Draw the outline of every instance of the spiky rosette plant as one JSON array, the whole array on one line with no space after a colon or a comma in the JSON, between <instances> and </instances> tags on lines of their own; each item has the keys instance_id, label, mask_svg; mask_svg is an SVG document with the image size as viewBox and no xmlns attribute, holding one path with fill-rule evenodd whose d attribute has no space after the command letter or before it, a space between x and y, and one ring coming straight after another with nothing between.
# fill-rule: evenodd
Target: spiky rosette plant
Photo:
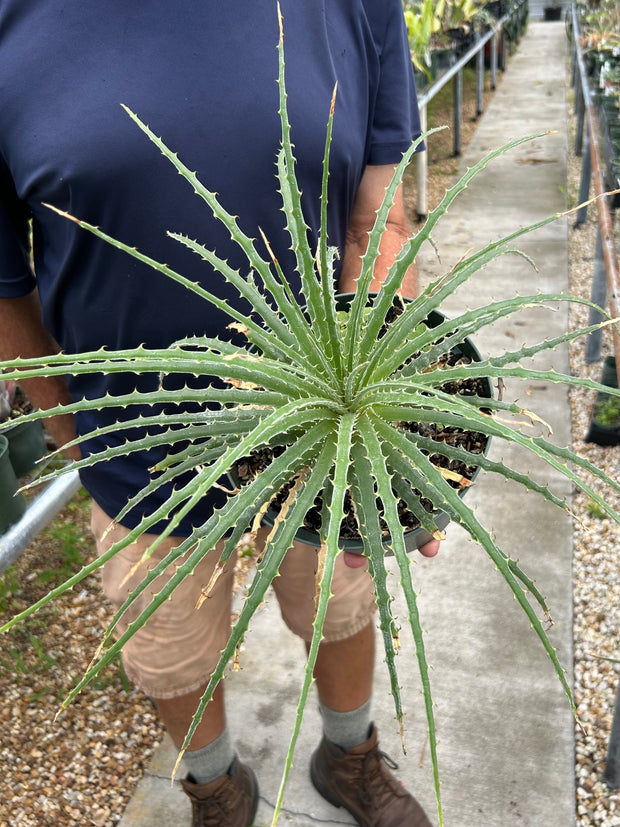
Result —
<instances>
[{"instance_id":1,"label":"spiky rosette plant","mask_svg":"<svg viewBox=\"0 0 620 827\"><path fill-rule=\"evenodd\" d=\"M446 383L479 378L545 380L598 389L597 383L552 371L523 367L522 360L588 332L590 327L478 362L449 366L443 358L452 348L496 320L529 307L549 302L582 300L560 294L542 294L494 302L431 327L425 323L429 313L490 261L511 252L516 238L559 217L554 215L463 257L451 271L424 290L384 331L384 324L407 271L443 213L473 177L495 157L528 138L516 140L484 158L451 187L421 229L406 241L376 296L368 298L374 267L394 196L419 141L415 142L397 167L370 234L355 295L344 324L336 312L333 265L338 252L327 241L327 187L334 100L329 115L323 167L321 229L317 251L309 246L296 175L286 103L282 33L279 41L281 144L276 163L282 204L302 286L302 297L296 298L275 258L265 258L217 198L133 112L128 114L220 220L247 257L247 274L238 272L201 243L174 232L169 235L199 255L252 305L252 315L238 312L207 289L65 212L80 226L186 287L194 297L228 312L234 326L245 334L245 345L195 336L159 349L104 350L32 360L17 359L0 365L8 379L83 373L188 374L205 378L202 389L158 390L76 402L44 414L140 405L141 417L100 428L97 433L127 432L127 441L71 464L76 469L164 444L173 449L155 469L150 482L115 518L119 522L150 493L176 480L168 499L111 549L2 628L2 632L75 585L163 519L168 525L147 555L239 460L266 446L281 448L266 469L244 487L231 493L227 502L148 573L112 620L90 668L62 705L67 705L117 654L206 554L224 540L215 578L243 535L285 486L289 487L235 625L186 735L185 748L315 498L321 494L323 504L314 630L273 824L277 819L321 639L344 512L345 493L349 492L373 580L396 714L402 726L403 711L396 669L397 629L387 588L386 527L404 593L423 687L440 824L442 823L432 698L420 620L397 504L403 500L425 530L435 537L442 536L423 500L444 511L481 545L516 597L550 658L574 710L570 689L539 615L548 616L546 602L515 561L508 558L430 457L439 454L515 481L568 511L566 502L524 474L490 458L402 429L402 422L428 423L470 431L516 444L548 463L591 497L615 521L620 517L572 468L578 466L619 492L620 484L571 451L527 431L539 418L513 403L481 396L446 393ZM123 634L114 637L119 618L157 577L175 562L174 574ZM158 426L158 432L131 439L132 427ZM203 405L198 412L182 409L187 402ZM165 402L175 403L168 414L159 413ZM205 597L214 583L204 584Z\"/></svg>"}]
</instances>

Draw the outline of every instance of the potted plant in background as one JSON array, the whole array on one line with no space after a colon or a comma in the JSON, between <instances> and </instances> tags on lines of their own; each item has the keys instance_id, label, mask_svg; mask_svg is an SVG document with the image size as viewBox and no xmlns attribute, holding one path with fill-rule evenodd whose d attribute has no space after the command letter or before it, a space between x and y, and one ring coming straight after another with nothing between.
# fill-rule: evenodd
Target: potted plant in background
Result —
<instances>
[{"instance_id":1,"label":"potted plant in background","mask_svg":"<svg viewBox=\"0 0 620 827\"><path fill-rule=\"evenodd\" d=\"M617 5L611 0L601 0L598 3L580 7L580 22L582 30L581 43L582 50L592 74L598 77L601 65L608 59L616 63L620 56L620 32Z\"/></svg>"},{"instance_id":2,"label":"potted plant in background","mask_svg":"<svg viewBox=\"0 0 620 827\"><path fill-rule=\"evenodd\" d=\"M422 0L422 2L411 2L404 0L403 5L412 59L416 73L416 84L421 88L436 77L439 73L454 64L458 55L464 53L473 44L476 34L476 27L491 19L483 6L478 5L472 0L441 0L436 4L431 0Z\"/></svg>"},{"instance_id":3,"label":"potted plant in background","mask_svg":"<svg viewBox=\"0 0 620 827\"><path fill-rule=\"evenodd\" d=\"M21 392L14 380L0 380L0 423L11 423L4 429L0 439L0 535L21 518L26 509L26 501L22 494L18 492L18 478L32 471L36 462L46 451L42 423L38 421L30 421L19 419L33 408Z\"/></svg>"},{"instance_id":4,"label":"potted plant in background","mask_svg":"<svg viewBox=\"0 0 620 827\"><path fill-rule=\"evenodd\" d=\"M527 139L519 139L485 157L449 189L422 228L405 243L378 295L369 297L373 268L396 190L418 142L406 153L388 189L369 238L356 293L344 317L338 316L332 276L336 254L326 236L328 167L334 100L329 117L323 169L322 226L317 251L308 244L287 113L282 34L279 41L281 148L276 162L287 226L302 282L303 303L294 298L277 261L263 256L218 199L134 113L128 114L195 190L244 251L251 271L260 277L265 291L199 243L174 232L171 236L204 258L252 304L253 314L239 313L200 285L74 217L67 218L190 289L194 297L228 311L237 329L245 332L247 346L201 337L182 340L156 352L143 347L121 352L98 351L71 356L60 354L41 360L13 360L2 365L8 379L36 375L109 371L175 373L221 378L231 386L156 392L77 402L56 410L71 412L92 408L198 402L204 405L198 412L153 413L149 421L166 432L128 441L69 466L78 468L164 442L177 450L161 463L148 486L117 516L119 520L149 492L193 467L192 480L176 489L167 502L112 549L5 626L4 631L73 586L162 518L169 519L169 532L204 493L252 451L276 446L279 450L256 478L231 493L226 505L149 572L112 621L92 666L64 703L69 703L117 654L131 634L144 623L205 554L230 531L220 560L226 561L248 526L255 526L284 487L289 486L237 620L185 740L187 745L205 708L316 497L322 497L316 621L273 824L277 821L321 638L347 494L355 505L354 514L375 584L381 629L397 718L402 724L403 712L395 659L398 640L387 584L384 543L386 528L401 578L422 679L440 824L442 818L433 706L421 624L397 505L402 499L431 536L443 536L434 514L440 509L465 528L483 548L512 591L542 643L574 709L571 692L538 613L549 614L544 598L515 561L508 558L431 457L436 453L511 479L566 510L566 502L529 476L467 448L433 441L423 431L406 429L402 423L433 424L472 431L517 444L561 472L619 523L620 515L573 470L574 465L588 471L618 492L620 485L584 459L531 431L542 420L517 404L478 394L448 393L447 384L510 377L560 382L600 390L597 382L524 366L522 361L589 331L591 327L479 361L451 365L444 356L490 323L526 307L560 301L590 302L561 294L533 295L487 304L432 326L426 322L444 299L496 257L514 252L515 239L558 218L554 215L469 254L387 322L407 269L453 200L494 157ZM113 635L119 617L164 569L187 554L167 584L117 641ZM108 427L131 431L132 421ZM25 418L39 420L44 414L34 411Z\"/></svg>"},{"instance_id":5,"label":"potted plant in background","mask_svg":"<svg viewBox=\"0 0 620 827\"><path fill-rule=\"evenodd\" d=\"M33 470L37 461L45 454L47 450L42 423L36 420L25 419L24 415L32 411L32 405L16 383L10 380L0 380L0 423L11 423L3 429L3 434L8 439L10 460L17 477L25 476Z\"/></svg>"},{"instance_id":6,"label":"potted plant in background","mask_svg":"<svg viewBox=\"0 0 620 827\"><path fill-rule=\"evenodd\" d=\"M433 33L439 30L440 23L436 16L433 0L423 0L423 3L404 3L404 15L407 28L410 50L416 78L416 85L419 90L427 85L432 80L431 67L431 40Z\"/></svg>"},{"instance_id":7,"label":"potted plant in background","mask_svg":"<svg viewBox=\"0 0 620 827\"><path fill-rule=\"evenodd\" d=\"M554 0L549 4L544 6L544 21L557 21L561 20L562 14L562 5L561 0Z\"/></svg>"},{"instance_id":8,"label":"potted plant in background","mask_svg":"<svg viewBox=\"0 0 620 827\"><path fill-rule=\"evenodd\" d=\"M593 442L604 446L620 444L620 399L616 396L611 395L607 390L602 390L597 393L588 432L585 438L587 442ZM604 361L601 379L601 384L607 388L617 389L617 383L616 360L614 356L607 356Z\"/></svg>"},{"instance_id":9,"label":"potted plant in background","mask_svg":"<svg viewBox=\"0 0 620 827\"><path fill-rule=\"evenodd\" d=\"M580 22L581 28L580 46L586 65L596 109L601 139L601 146L607 185L609 189L617 189L620 182L620 24L617 4L608 0L602 0L596 6L591 5L581 10ZM616 193L609 201L610 208L615 209L618 205L619 199Z\"/></svg>"},{"instance_id":10,"label":"potted plant in background","mask_svg":"<svg viewBox=\"0 0 620 827\"><path fill-rule=\"evenodd\" d=\"M22 494L18 492L18 482L9 456L9 444L7 438L0 434L0 535L4 534L10 526L17 522L26 511L26 503Z\"/></svg>"},{"instance_id":11,"label":"potted plant in background","mask_svg":"<svg viewBox=\"0 0 620 827\"><path fill-rule=\"evenodd\" d=\"M472 0L446 0L438 6L437 13L442 17L442 29L454 40L458 54L463 54L473 45L477 32L477 27L490 20L490 15L485 11L483 6Z\"/></svg>"}]
</instances>

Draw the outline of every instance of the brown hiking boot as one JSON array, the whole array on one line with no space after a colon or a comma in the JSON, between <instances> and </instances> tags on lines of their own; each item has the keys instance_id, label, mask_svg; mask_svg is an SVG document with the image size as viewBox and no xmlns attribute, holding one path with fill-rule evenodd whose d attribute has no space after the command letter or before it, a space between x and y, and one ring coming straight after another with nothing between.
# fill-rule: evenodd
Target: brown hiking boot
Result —
<instances>
[{"instance_id":1,"label":"brown hiking boot","mask_svg":"<svg viewBox=\"0 0 620 827\"><path fill-rule=\"evenodd\" d=\"M334 806L343 807L351 813L361 827L432 827L431 823L418 803L387 768L397 769L397 765L378 748L377 732L374 724L369 739L360 745L346 751L324 738L311 758L311 779L318 792Z\"/></svg>"},{"instance_id":2,"label":"brown hiking boot","mask_svg":"<svg viewBox=\"0 0 620 827\"><path fill-rule=\"evenodd\" d=\"M258 806L258 785L254 774L250 767L242 764L236 756L227 773L206 784L196 784L188 780L181 780L182 787L191 800L193 813L192 827L251 827Z\"/></svg>"}]
</instances>

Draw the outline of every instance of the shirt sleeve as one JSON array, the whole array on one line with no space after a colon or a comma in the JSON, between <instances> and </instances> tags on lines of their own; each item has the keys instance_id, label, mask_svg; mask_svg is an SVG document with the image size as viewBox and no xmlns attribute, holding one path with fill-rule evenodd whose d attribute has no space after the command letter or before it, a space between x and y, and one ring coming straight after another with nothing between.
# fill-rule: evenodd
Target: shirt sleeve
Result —
<instances>
[{"instance_id":1,"label":"shirt sleeve","mask_svg":"<svg viewBox=\"0 0 620 827\"><path fill-rule=\"evenodd\" d=\"M18 199L12 179L6 166L0 157L0 298L13 298L27 295L35 288L36 283L29 261L29 211L24 203Z\"/></svg>"},{"instance_id":2,"label":"shirt sleeve","mask_svg":"<svg viewBox=\"0 0 620 827\"><path fill-rule=\"evenodd\" d=\"M413 69L401 0L371 0L371 4L379 2L383 8L383 32L375 32L375 42L379 52L380 64L380 75L373 119L368 163L374 165L398 163L402 155L421 134L421 129Z\"/></svg>"}]
</instances>

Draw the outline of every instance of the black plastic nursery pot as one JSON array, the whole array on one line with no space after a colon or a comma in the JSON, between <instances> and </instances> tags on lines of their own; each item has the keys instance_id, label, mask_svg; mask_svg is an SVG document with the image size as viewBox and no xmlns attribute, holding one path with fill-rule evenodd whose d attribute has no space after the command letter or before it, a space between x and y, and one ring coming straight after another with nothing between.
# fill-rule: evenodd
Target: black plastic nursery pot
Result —
<instances>
[{"instance_id":1,"label":"black plastic nursery pot","mask_svg":"<svg viewBox=\"0 0 620 827\"><path fill-rule=\"evenodd\" d=\"M604 392L599 392L596 397L589 427L585 441L603 446L620 445L620 399ZM616 359L612 356L607 356L604 361L601 379L601 384L613 388L618 388L617 380Z\"/></svg>"},{"instance_id":2,"label":"black plastic nursery pot","mask_svg":"<svg viewBox=\"0 0 620 827\"><path fill-rule=\"evenodd\" d=\"M4 534L10 526L19 521L26 509L26 503L22 495L18 493L18 484L16 475L9 456L9 444L6 436L0 435L0 534Z\"/></svg>"},{"instance_id":3,"label":"black plastic nursery pot","mask_svg":"<svg viewBox=\"0 0 620 827\"><path fill-rule=\"evenodd\" d=\"M476 34L472 26L468 29L462 28L448 29L447 33L452 38L455 45L455 51L458 58L463 55L471 48L472 48L476 40Z\"/></svg>"},{"instance_id":4,"label":"black plastic nursery pot","mask_svg":"<svg viewBox=\"0 0 620 827\"><path fill-rule=\"evenodd\" d=\"M8 439L10 460L16 476L20 477L31 472L35 467L37 461L46 454L47 450L42 424L40 420L21 422L17 418L16 423L3 431L4 436Z\"/></svg>"},{"instance_id":5,"label":"black plastic nursery pot","mask_svg":"<svg viewBox=\"0 0 620 827\"><path fill-rule=\"evenodd\" d=\"M435 79L452 67L457 61L456 47L450 46L451 47L441 48L431 50L431 63L430 70L431 76Z\"/></svg>"},{"instance_id":6,"label":"black plastic nursery pot","mask_svg":"<svg viewBox=\"0 0 620 827\"><path fill-rule=\"evenodd\" d=\"M423 90L429 87L431 83L430 72L429 68L429 74L416 68L414 68L414 76L416 89L419 93Z\"/></svg>"},{"instance_id":7,"label":"black plastic nursery pot","mask_svg":"<svg viewBox=\"0 0 620 827\"><path fill-rule=\"evenodd\" d=\"M405 546L408 552L413 552L431 540L432 536L423 527L418 527L404 533ZM469 338L462 343L457 345L450 351L454 356L467 358L473 361L482 361L482 356ZM296 531L296 539L312 547L321 547L321 540L319 534L308 527L302 526ZM340 537L340 547L354 553L363 554L363 543L361 538ZM438 530L442 531L446 528L450 521L449 515L442 509L433 511L434 520ZM344 294L336 297L337 310L347 310L352 300L354 294ZM446 319L445 315L438 311L432 311L427 320L427 324L431 327L436 327ZM278 508L271 506L264 515L262 520L263 524L273 526L278 514ZM485 379L484 384L484 391L482 395L488 398L493 398L493 387L490 379ZM385 535L384 546L389 547L391 540L390 535ZM231 482L235 486L239 484L239 480L231 474ZM483 451L485 456L490 446L490 436ZM474 480L479 473L478 467L473 474L470 481ZM459 491L460 497L465 494L469 485ZM388 549L387 554L393 553Z\"/></svg>"}]
</instances>

